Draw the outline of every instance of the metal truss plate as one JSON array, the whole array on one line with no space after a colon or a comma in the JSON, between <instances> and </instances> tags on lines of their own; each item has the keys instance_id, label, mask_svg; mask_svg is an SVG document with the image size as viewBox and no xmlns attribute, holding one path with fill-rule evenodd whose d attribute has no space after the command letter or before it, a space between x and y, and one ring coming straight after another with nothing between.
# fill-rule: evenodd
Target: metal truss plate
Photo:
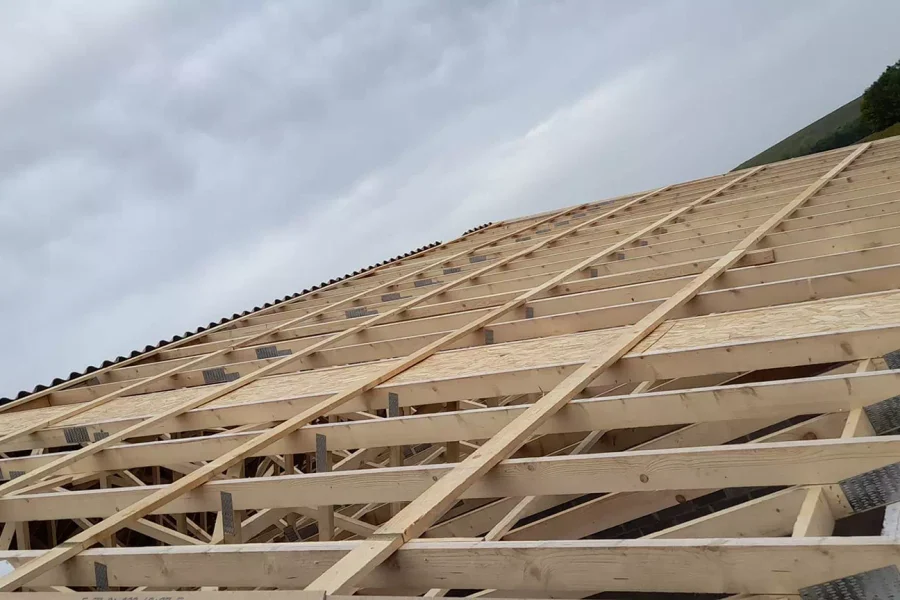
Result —
<instances>
[{"instance_id":1,"label":"metal truss plate","mask_svg":"<svg viewBox=\"0 0 900 600\"><path fill-rule=\"evenodd\" d=\"M294 526L288 525L282 529L283 534L288 542L300 542L300 537Z\"/></svg>"},{"instance_id":2,"label":"metal truss plate","mask_svg":"<svg viewBox=\"0 0 900 600\"><path fill-rule=\"evenodd\" d=\"M894 431L900 428L900 396L896 396L863 408L877 435L883 435Z\"/></svg>"},{"instance_id":3,"label":"metal truss plate","mask_svg":"<svg viewBox=\"0 0 900 600\"><path fill-rule=\"evenodd\" d=\"M485 341L485 345L489 345L494 343L494 334L493 330L489 329L485 329L484 331Z\"/></svg>"},{"instance_id":4,"label":"metal truss plate","mask_svg":"<svg viewBox=\"0 0 900 600\"><path fill-rule=\"evenodd\" d=\"M422 279L414 281L414 286L417 287L422 287L430 285L432 285L436 283L433 279L429 278L425 279Z\"/></svg>"},{"instance_id":5,"label":"metal truss plate","mask_svg":"<svg viewBox=\"0 0 900 600\"><path fill-rule=\"evenodd\" d=\"M100 430L102 431L96 431L94 434L94 442L99 441L108 437L109 437L109 432Z\"/></svg>"},{"instance_id":6,"label":"metal truss plate","mask_svg":"<svg viewBox=\"0 0 900 600\"><path fill-rule=\"evenodd\" d=\"M895 564L885 567L807 587L799 589L802 600L894 600L900 597L900 573Z\"/></svg>"},{"instance_id":7,"label":"metal truss plate","mask_svg":"<svg viewBox=\"0 0 900 600\"><path fill-rule=\"evenodd\" d=\"M357 308L349 309L345 311L346 318L355 318L374 315L378 314L378 310L370 310L365 307L359 307Z\"/></svg>"},{"instance_id":8,"label":"metal truss plate","mask_svg":"<svg viewBox=\"0 0 900 600\"><path fill-rule=\"evenodd\" d=\"M449 268L444 268L443 270L443 274L446 275L461 272L461 267L451 267Z\"/></svg>"},{"instance_id":9,"label":"metal truss plate","mask_svg":"<svg viewBox=\"0 0 900 600\"><path fill-rule=\"evenodd\" d=\"M98 591L105 591L109 590L108 570L106 565L102 563L96 562L94 563L95 581L96 587Z\"/></svg>"},{"instance_id":10,"label":"metal truss plate","mask_svg":"<svg viewBox=\"0 0 900 600\"><path fill-rule=\"evenodd\" d=\"M394 292L381 295L381 302L385 302L398 300L402 298L401 294L398 292ZM445 272L446 274L446 269Z\"/></svg>"},{"instance_id":11,"label":"metal truss plate","mask_svg":"<svg viewBox=\"0 0 900 600\"><path fill-rule=\"evenodd\" d=\"M222 509L222 513L223 533L230 535L234 535L235 531L235 517L233 507L233 501L231 493L226 492L220 492L220 496Z\"/></svg>"},{"instance_id":12,"label":"metal truss plate","mask_svg":"<svg viewBox=\"0 0 900 600\"><path fill-rule=\"evenodd\" d=\"M67 443L71 444L84 443L88 443L91 441L86 427L82 426L75 427L64 429L64 436Z\"/></svg>"},{"instance_id":13,"label":"metal truss plate","mask_svg":"<svg viewBox=\"0 0 900 600\"><path fill-rule=\"evenodd\" d=\"M488 259L486 255L475 255L469 257L469 262L471 263L475 263L482 262Z\"/></svg>"},{"instance_id":14,"label":"metal truss plate","mask_svg":"<svg viewBox=\"0 0 900 600\"><path fill-rule=\"evenodd\" d=\"M239 373L226 373L224 367L219 367L208 369L203 371L204 383L209 384L226 383L237 379L240 377Z\"/></svg>"},{"instance_id":15,"label":"metal truss plate","mask_svg":"<svg viewBox=\"0 0 900 600\"><path fill-rule=\"evenodd\" d=\"M849 478L840 482L840 486L854 512L861 512L889 504L900 500L900 463L896 463Z\"/></svg>"},{"instance_id":16,"label":"metal truss plate","mask_svg":"<svg viewBox=\"0 0 900 600\"><path fill-rule=\"evenodd\" d=\"M387 417L400 417L399 399L399 395L393 392L389 392L388 397L388 404Z\"/></svg>"},{"instance_id":17,"label":"metal truss plate","mask_svg":"<svg viewBox=\"0 0 900 600\"><path fill-rule=\"evenodd\" d=\"M556 227L559 227L564 226L569 224L571 222L568 220L564 220L554 223L555 228Z\"/></svg>"},{"instance_id":18,"label":"metal truss plate","mask_svg":"<svg viewBox=\"0 0 900 600\"><path fill-rule=\"evenodd\" d=\"M330 470L327 453L327 439L325 435L320 434L316 434L316 472L329 472Z\"/></svg>"},{"instance_id":19,"label":"metal truss plate","mask_svg":"<svg viewBox=\"0 0 900 600\"><path fill-rule=\"evenodd\" d=\"M259 360L271 358L276 358L289 355L293 352L290 349L278 350L276 346L272 345L270 346L260 347L255 350L257 358Z\"/></svg>"}]
</instances>

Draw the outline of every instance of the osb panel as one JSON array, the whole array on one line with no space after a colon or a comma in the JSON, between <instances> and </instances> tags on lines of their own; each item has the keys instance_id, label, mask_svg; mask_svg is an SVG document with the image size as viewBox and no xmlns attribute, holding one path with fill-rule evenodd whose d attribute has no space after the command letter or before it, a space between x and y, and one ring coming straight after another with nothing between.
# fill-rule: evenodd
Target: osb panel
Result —
<instances>
[{"instance_id":1,"label":"osb panel","mask_svg":"<svg viewBox=\"0 0 900 600\"><path fill-rule=\"evenodd\" d=\"M900 291L686 319L667 323L641 343L632 353L667 351L772 338L785 338L842 330L900 324ZM395 378L393 382L398 383L476 375L491 372L584 362L598 350L614 340L619 330L606 330L457 350L440 353ZM210 407L236 404L248 401L338 390L342 385L360 381L401 359L318 370L262 379L212 403ZM71 425L158 413L210 388L204 387L122 398L71 420L65 425ZM38 419L44 419L61 411L59 407L0 415L0 433L12 431Z\"/></svg>"}]
</instances>

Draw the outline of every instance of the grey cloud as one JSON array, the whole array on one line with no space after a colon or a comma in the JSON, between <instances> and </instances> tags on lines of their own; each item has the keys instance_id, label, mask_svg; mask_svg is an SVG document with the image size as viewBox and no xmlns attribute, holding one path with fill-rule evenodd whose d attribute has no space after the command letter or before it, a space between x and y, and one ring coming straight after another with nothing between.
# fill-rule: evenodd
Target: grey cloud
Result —
<instances>
[{"instance_id":1,"label":"grey cloud","mask_svg":"<svg viewBox=\"0 0 900 600\"><path fill-rule=\"evenodd\" d=\"M6 394L266 301L480 224L725 170L853 96L900 53L892 28L900 9L895 3L842 1L686 2L387 1L379 2L163 2L139 0L80 3L50 0L37 11L26 3L4 3L0 13L0 241L0 305L7 334L0 392Z\"/></svg>"}]
</instances>

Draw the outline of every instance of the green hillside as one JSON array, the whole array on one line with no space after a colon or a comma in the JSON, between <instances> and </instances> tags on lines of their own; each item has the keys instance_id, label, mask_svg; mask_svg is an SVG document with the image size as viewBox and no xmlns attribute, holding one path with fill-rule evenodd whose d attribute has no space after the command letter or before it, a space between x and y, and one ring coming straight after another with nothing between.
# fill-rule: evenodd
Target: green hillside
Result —
<instances>
[{"instance_id":1,"label":"green hillside","mask_svg":"<svg viewBox=\"0 0 900 600\"><path fill-rule=\"evenodd\" d=\"M736 170L770 163L847 146L864 141L871 141L900 134L900 60L890 66L868 87L862 95L814 122L738 166Z\"/></svg>"},{"instance_id":2,"label":"green hillside","mask_svg":"<svg viewBox=\"0 0 900 600\"><path fill-rule=\"evenodd\" d=\"M900 136L900 123L895 123L894 125L886 129L876 133L870 135L863 139L864 142L875 141L877 140L895 136Z\"/></svg>"},{"instance_id":3,"label":"green hillside","mask_svg":"<svg viewBox=\"0 0 900 600\"><path fill-rule=\"evenodd\" d=\"M850 126L860 119L861 111L862 96L860 96L793 134L741 164L736 169L741 169L770 163L811 153L817 143L831 135L840 128Z\"/></svg>"}]
</instances>

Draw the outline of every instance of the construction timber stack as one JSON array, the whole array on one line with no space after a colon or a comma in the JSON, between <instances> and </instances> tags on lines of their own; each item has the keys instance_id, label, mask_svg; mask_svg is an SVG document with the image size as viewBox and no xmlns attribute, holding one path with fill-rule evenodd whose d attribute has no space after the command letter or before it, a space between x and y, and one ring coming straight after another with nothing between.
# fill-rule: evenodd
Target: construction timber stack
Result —
<instances>
[{"instance_id":1,"label":"construction timber stack","mask_svg":"<svg viewBox=\"0 0 900 600\"><path fill-rule=\"evenodd\" d=\"M639 598L651 593L782 596L837 600L900 592L900 434L900 319L900 138L893 138L484 227L456 239L0 406L0 560L15 569L0 579L0 589L51 598L76 591L83 597L321 598L331 596L582 598L602 593L615 598Z\"/></svg>"}]
</instances>

